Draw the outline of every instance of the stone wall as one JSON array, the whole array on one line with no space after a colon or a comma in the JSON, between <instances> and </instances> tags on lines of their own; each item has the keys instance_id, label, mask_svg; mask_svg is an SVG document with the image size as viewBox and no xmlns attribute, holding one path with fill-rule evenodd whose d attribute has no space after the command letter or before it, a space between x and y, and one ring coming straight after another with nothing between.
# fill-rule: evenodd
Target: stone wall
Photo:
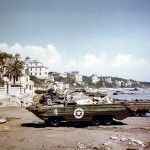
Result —
<instances>
[{"instance_id":1,"label":"stone wall","mask_svg":"<svg viewBox=\"0 0 150 150\"><path fill-rule=\"evenodd\" d=\"M23 87L12 87L9 85L5 84L4 87L0 87L0 94L3 95L9 94L11 95L15 95L18 94L16 95L20 94L18 95L27 94L32 94L34 92L33 89L29 90Z\"/></svg>"}]
</instances>

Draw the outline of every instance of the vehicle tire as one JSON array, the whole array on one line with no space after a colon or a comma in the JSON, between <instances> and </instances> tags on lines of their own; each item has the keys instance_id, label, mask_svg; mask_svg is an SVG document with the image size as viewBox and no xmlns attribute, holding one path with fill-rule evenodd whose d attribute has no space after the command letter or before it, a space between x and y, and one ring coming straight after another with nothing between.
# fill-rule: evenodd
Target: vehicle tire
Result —
<instances>
[{"instance_id":1,"label":"vehicle tire","mask_svg":"<svg viewBox=\"0 0 150 150\"><path fill-rule=\"evenodd\" d=\"M146 112L141 112L140 115L142 117L146 117Z\"/></svg>"},{"instance_id":2,"label":"vehicle tire","mask_svg":"<svg viewBox=\"0 0 150 150\"><path fill-rule=\"evenodd\" d=\"M55 127L59 127L61 122L59 119L55 118L53 119L52 119L49 121L52 126Z\"/></svg>"},{"instance_id":3,"label":"vehicle tire","mask_svg":"<svg viewBox=\"0 0 150 150\"><path fill-rule=\"evenodd\" d=\"M47 104L50 105L51 105L52 101L50 98L47 98Z\"/></svg>"},{"instance_id":4,"label":"vehicle tire","mask_svg":"<svg viewBox=\"0 0 150 150\"><path fill-rule=\"evenodd\" d=\"M130 105L129 104L128 102L123 102L121 105L126 107Z\"/></svg>"},{"instance_id":5,"label":"vehicle tire","mask_svg":"<svg viewBox=\"0 0 150 150\"><path fill-rule=\"evenodd\" d=\"M140 112L136 111L135 110L134 114L137 118L138 117L140 116Z\"/></svg>"},{"instance_id":6,"label":"vehicle tire","mask_svg":"<svg viewBox=\"0 0 150 150\"><path fill-rule=\"evenodd\" d=\"M50 122L49 121L45 121L45 126L50 126Z\"/></svg>"},{"instance_id":7,"label":"vehicle tire","mask_svg":"<svg viewBox=\"0 0 150 150\"><path fill-rule=\"evenodd\" d=\"M93 125L98 126L102 123L102 120L101 119L97 117L93 117L92 122Z\"/></svg>"},{"instance_id":8,"label":"vehicle tire","mask_svg":"<svg viewBox=\"0 0 150 150\"><path fill-rule=\"evenodd\" d=\"M113 119L111 118L108 118L104 119L104 124L107 125L111 125L113 121Z\"/></svg>"}]
</instances>

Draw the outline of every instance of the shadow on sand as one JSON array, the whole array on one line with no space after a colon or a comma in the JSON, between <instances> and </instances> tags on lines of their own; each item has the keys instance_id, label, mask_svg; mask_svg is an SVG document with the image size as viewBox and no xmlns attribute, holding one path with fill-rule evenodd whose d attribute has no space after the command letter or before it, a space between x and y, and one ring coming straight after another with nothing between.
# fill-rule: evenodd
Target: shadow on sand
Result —
<instances>
[{"instance_id":1,"label":"shadow on sand","mask_svg":"<svg viewBox=\"0 0 150 150\"><path fill-rule=\"evenodd\" d=\"M91 127L94 126L91 122L61 122L60 127L68 127L81 128L85 128L91 126ZM43 123L39 122L40 123L36 122L38 123L25 123L21 124L21 126L26 127L40 128L51 127L53 127L48 124ZM124 123L123 122L114 120L112 124L112 125L109 126L117 126L115 127L120 126L129 125ZM103 126L107 127L107 126L103 124L99 126Z\"/></svg>"},{"instance_id":2,"label":"shadow on sand","mask_svg":"<svg viewBox=\"0 0 150 150\"><path fill-rule=\"evenodd\" d=\"M46 126L46 124L44 123L39 123L41 122L37 123L22 123L21 126L26 127L40 128L45 128Z\"/></svg>"}]
</instances>

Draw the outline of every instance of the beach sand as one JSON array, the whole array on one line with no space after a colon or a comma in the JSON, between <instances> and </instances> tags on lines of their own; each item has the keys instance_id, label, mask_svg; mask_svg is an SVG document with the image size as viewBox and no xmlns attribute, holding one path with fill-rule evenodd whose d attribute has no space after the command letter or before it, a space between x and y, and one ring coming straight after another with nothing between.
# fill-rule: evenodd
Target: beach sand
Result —
<instances>
[{"instance_id":1,"label":"beach sand","mask_svg":"<svg viewBox=\"0 0 150 150\"><path fill-rule=\"evenodd\" d=\"M38 118L33 114L25 109L25 107L0 107L0 116L6 118L7 122L0 125L0 149L3 150L71 150L86 149L90 150L94 149L101 150L124 150L128 149L150 150L150 117L129 117L124 120L120 121L115 121L113 125L109 126L99 125L101 126L93 126L89 124L84 124L81 126L75 126L71 124L66 123L62 123L61 127L50 127L45 125L43 121Z\"/></svg>"}]
</instances>

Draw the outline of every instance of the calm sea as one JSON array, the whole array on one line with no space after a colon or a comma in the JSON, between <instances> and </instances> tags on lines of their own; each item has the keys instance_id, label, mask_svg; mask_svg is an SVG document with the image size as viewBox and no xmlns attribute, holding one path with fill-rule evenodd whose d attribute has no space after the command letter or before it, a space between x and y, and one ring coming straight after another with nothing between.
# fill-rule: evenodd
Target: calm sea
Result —
<instances>
[{"instance_id":1,"label":"calm sea","mask_svg":"<svg viewBox=\"0 0 150 150\"><path fill-rule=\"evenodd\" d=\"M105 89L109 94L110 98L114 99L129 100L141 99L142 100L150 100L150 89L146 89L138 88L137 90L133 88L124 89L120 88L118 89ZM99 90L102 91L100 90L104 91L104 89Z\"/></svg>"}]
</instances>

